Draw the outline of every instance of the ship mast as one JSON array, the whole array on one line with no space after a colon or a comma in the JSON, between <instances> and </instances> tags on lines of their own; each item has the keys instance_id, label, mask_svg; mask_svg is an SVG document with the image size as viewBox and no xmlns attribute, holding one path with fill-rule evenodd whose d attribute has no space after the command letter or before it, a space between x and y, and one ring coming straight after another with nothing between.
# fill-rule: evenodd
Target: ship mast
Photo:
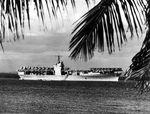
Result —
<instances>
[{"instance_id":1,"label":"ship mast","mask_svg":"<svg viewBox=\"0 0 150 114\"><path fill-rule=\"evenodd\" d=\"M62 56L58 55L57 58L58 63L60 63L60 57Z\"/></svg>"}]
</instances>

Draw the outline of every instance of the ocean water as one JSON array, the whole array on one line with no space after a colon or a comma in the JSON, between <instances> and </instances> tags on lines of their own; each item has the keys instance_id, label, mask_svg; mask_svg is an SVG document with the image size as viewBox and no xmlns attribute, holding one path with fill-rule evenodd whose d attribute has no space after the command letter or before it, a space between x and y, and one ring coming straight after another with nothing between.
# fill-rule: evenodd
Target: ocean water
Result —
<instances>
[{"instance_id":1,"label":"ocean water","mask_svg":"<svg viewBox=\"0 0 150 114\"><path fill-rule=\"evenodd\" d=\"M144 94L140 95L137 94L137 90L134 87L134 83L128 82L75 82L59 81L61 82L55 81L27 81L12 79L0 79L0 114L150 114L150 92L145 92Z\"/></svg>"}]
</instances>

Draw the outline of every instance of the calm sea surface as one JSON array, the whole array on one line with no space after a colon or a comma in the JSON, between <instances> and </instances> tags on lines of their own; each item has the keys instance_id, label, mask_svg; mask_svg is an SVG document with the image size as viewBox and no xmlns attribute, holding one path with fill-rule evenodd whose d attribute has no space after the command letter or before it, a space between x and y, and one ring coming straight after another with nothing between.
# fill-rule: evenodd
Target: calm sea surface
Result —
<instances>
[{"instance_id":1,"label":"calm sea surface","mask_svg":"<svg viewBox=\"0 0 150 114\"><path fill-rule=\"evenodd\" d=\"M137 95L137 91L134 87L134 83L124 82L68 82L62 81L64 82L40 81L23 81L19 80L1 79L0 82L0 114L150 114L150 92L147 92L142 95Z\"/></svg>"}]
</instances>

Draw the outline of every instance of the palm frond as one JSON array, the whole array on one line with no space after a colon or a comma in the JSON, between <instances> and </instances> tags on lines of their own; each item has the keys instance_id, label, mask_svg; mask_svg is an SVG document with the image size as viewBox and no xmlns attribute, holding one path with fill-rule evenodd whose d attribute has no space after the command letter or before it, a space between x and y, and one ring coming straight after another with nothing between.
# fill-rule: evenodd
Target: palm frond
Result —
<instances>
[{"instance_id":1,"label":"palm frond","mask_svg":"<svg viewBox=\"0 0 150 114\"><path fill-rule=\"evenodd\" d=\"M145 39L144 40L142 46L140 50L132 59L132 63L129 68L129 69L126 73L127 79L133 79L137 81L137 83L140 93L141 93L148 89L150 86L149 87L150 81L150 18L149 20L150 14L150 3L149 1L146 7L146 19L147 19L146 21L148 28Z\"/></svg>"},{"instance_id":2,"label":"palm frond","mask_svg":"<svg viewBox=\"0 0 150 114\"><path fill-rule=\"evenodd\" d=\"M142 93L150 87L149 85L150 83L150 41L149 37L150 39L150 34L149 29L148 29L145 40L144 39L143 44L140 51L132 58L132 63L129 67L129 71L128 69L125 74L126 74L127 77L126 80L133 79L136 81L137 81L138 86L137 87L139 88L139 92Z\"/></svg>"},{"instance_id":3,"label":"palm frond","mask_svg":"<svg viewBox=\"0 0 150 114\"><path fill-rule=\"evenodd\" d=\"M67 10L68 2L71 3L73 8L75 8L76 4L76 0L0 0L0 30L2 42L5 40L5 35L8 31L9 29L14 35L14 40L20 39L19 38L21 33L23 37L24 35L23 31L24 29L25 21L27 18L28 24L29 29L31 29L31 16L32 14L30 12L34 6L35 12L40 21L45 25L45 15L47 10L50 20L53 19L57 19L57 16L61 14L62 10ZM88 6L90 2L95 0L85 0L85 2L87 5ZM31 4L32 2L32 6L31 8Z\"/></svg>"},{"instance_id":4,"label":"palm frond","mask_svg":"<svg viewBox=\"0 0 150 114\"><path fill-rule=\"evenodd\" d=\"M134 34L134 29L136 32L138 36L138 30L140 29L142 33L142 27L141 25L145 22L144 18L145 14L141 12L146 8L146 3L141 0L101 0L97 5L85 14L76 22L77 24L72 33L73 36L70 42L69 50L72 50L70 57L73 59L82 59L86 60L90 59L94 56L94 52L97 48L99 52L103 52L105 49L103 48L107 47L108 52L111 53L115 51L115 47L117 43L118 48L121 49L122 44L127 41L126 32L126 31L127 25L131 34L131 38ZM105 47L105 42L106 42L106 46Z\"/></svg>"}]
</instances>

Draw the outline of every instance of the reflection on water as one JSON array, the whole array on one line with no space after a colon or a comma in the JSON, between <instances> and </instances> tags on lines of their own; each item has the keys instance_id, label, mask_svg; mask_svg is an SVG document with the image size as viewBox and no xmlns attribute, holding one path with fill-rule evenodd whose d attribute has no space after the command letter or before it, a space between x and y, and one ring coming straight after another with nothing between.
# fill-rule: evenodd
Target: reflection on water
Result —
<instances>
[{"instance_id":1,"label":"reflection on water","mask_svg":"<svg viewBox=\"0 0 150 114\"><path fill-rule=\"evenodd\" d=\"M150 97L148 92L138 96L133 83L115 82L59 82L54 82L50 81L45 82L41 81L30 81L8 80L0 80L0 113L9 114L52 114L50 113L59 114L71 114L69 113L78 114L82 113L89 114L97 113L106 114L133 114L150 114Z\"/></svg>"}]
</instances>

